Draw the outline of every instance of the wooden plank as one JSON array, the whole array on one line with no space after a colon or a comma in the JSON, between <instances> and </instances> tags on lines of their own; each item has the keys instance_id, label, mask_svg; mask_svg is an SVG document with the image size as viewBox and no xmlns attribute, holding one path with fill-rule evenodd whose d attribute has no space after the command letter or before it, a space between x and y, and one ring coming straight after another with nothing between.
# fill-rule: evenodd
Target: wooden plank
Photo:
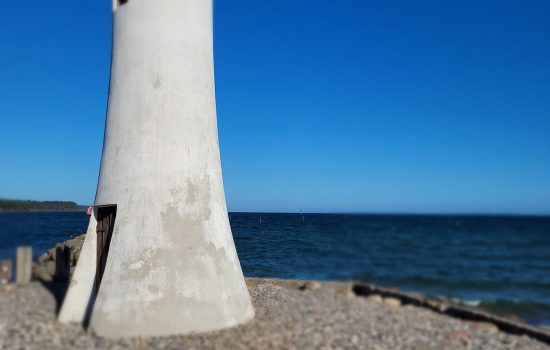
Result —
<instances>
[{"instance_id":1,"label":"wooden plank","mask_svg":"<svg viewBox=\"0 0 550 350\"><path fill-rule=\"evenodd\" d=\"M31 281L32 273L32 247L28 246L22 247L17 247L16 254L16 284L27 284Z\"/></svg>"},{"instance_id":2,"label":"wooden plank","mask_svg":"<svg viewBox=\"0 0 550 350\"><path fill-rule=\"evenodd\" d=\"M102 206L104 207L99 207L97 211L98 215L97 222L98 220L97 233L97 250L96 281L95 285L97 293L102 279L107 259L112 234L114 230L114 226L116 215L116 206Z\"/></svg>"}]
</instances>

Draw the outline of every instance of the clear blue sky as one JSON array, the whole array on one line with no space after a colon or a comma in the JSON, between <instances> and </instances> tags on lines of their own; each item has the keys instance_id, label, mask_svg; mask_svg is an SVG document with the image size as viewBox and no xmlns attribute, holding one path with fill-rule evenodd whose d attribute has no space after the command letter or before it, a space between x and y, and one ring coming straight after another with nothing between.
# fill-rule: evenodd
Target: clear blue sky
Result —
<instances>
[{"instance_id":1,"label":"clear blue sky","mask_svg":"<svg viewBox=\"0 0 550 350\"><path fill-rule=\"evenodd\" d=\"M517 213L550 213L550 2L546 0L520 1L439 1L216 0L215 5L215 57L219 129L225 185L230 211L299 211ZM109 74L111 29L111 0L3 1L0 7L0 197L47 200L72 200L89 205L95 193L102 142Z\"/></svg>"}]
</instances>

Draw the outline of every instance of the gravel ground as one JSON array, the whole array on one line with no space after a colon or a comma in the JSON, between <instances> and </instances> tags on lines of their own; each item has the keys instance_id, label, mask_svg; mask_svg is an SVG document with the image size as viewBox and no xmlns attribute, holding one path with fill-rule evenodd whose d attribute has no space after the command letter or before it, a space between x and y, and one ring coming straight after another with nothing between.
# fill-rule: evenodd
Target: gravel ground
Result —
<instances>
[{"instance_id":1,"label":"gravel ground","mask_svg":"<svg viewBox=\"0 0 550 350\"><path fill-rule=\"evenodd\" d=\"M422 309L409 306L401 307L391 306L379 300L350 296L339 295L330 290L301 291L288 289L268 284L262 284L249 288L257 312L255 319L248 324L222 331L205 334L157 338L110 340L94 336L82 330L79 325L63 325L55 322L56 301L52 294L40 284L34 283L27 287L0 288L0 349L20 349L200 349L393 349L550 349L549 346L526 337L513 336L499 331L492 325L466 322Z\"/></svg>"}]
</instances>

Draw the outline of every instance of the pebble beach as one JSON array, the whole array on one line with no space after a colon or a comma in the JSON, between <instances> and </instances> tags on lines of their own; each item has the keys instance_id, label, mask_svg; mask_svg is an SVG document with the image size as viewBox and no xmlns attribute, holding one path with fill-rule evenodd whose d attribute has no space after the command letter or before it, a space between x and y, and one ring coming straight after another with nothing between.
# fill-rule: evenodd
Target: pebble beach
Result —
<instances>
[{"instance_id":1,"label":"pebble beach","mask_svg":"<svg viewBox=\"0 0 550 350\"><path fill-rule=\"evenodd\" d=\"M0 287L0 349L133 349L391 349L550 349L548 345L526 336L517 336L503 332L491 324L461 320L411 305L402 306L397 300L374 297L364 297L319 286L302 290L281 286L268 280L248 281L249 289L257 316L247 324L212 333L152 338L132 338L113 340L98 337L84 330L77 324L61 324L56 322L57 301L52 293L42 283L34 282L26 286L11 285Z\"/></svg>"}]
</instances>

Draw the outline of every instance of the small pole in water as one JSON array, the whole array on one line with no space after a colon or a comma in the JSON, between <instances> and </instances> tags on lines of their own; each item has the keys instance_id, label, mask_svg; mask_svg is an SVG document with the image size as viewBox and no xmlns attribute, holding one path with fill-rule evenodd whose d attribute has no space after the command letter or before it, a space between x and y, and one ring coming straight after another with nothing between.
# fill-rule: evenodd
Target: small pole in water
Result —
<instances>
[{"instance_id":1,"label":"small pole in water","mask_svg":"<svg viewBox=\"0 0 550 350\"><path fill-rule=\"evenodd\" d=\"M305 222L305 218L303 213L301 209L300 212L302 222Z\"/></svg>"},{"instance_id":2,"label":"small pole in water","mask_svg":"<svg viewBox=\"0 0 550 350\"><path fill-rule=\"evenodd\" d=\"M262 222L262 216L259 216L259 224L263 223Z\"/></svg>"}]
</instances>

